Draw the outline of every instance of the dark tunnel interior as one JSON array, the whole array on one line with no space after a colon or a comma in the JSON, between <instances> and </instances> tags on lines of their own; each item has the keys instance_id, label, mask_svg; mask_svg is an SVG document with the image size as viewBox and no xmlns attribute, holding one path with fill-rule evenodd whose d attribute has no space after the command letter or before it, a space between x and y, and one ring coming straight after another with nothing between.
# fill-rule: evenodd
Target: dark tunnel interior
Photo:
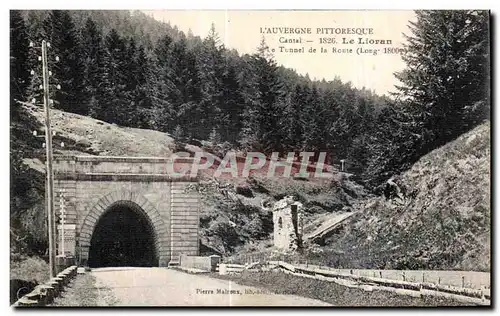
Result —
<instances>
[{"instance_id":1,"label":"dark tunnel interior","mask_svg":"<svg viewBox=\"0 0 500 316\"><path fill-rule=\"evenodd\" d=\"M147 267L158 266L158 262L155 248L154 231L144 212L135 204L124 202L119 202L109 208L101 217L97 223L92 236L88 263L90 267L121 267L125 266L138 267Z\"/></svg>"}]
</instances>

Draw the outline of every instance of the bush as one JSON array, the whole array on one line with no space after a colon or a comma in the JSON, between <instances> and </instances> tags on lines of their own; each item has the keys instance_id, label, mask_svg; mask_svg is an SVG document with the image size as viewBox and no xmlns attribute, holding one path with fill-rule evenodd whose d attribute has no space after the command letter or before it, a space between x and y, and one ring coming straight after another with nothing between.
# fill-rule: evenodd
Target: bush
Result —
<instances>
[{"instance_id":1,"label":"bush","mask_svg":"<svg viewBox=\"0 0 500 316\"><path fill-rule=\"evenodd\" d=\"M250 187L246 186L237 186L236 189L236 193L244 196L250 198L254 197L254 195Z\"/></svg>"}]
</instances>

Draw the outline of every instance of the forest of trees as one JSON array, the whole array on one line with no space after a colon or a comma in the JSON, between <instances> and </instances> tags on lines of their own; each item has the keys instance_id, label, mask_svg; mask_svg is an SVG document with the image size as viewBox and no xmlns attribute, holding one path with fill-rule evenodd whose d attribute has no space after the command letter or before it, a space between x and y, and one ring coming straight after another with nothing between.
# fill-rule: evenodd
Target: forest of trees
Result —
<instances>
[{"instance_id":1,"label":"forest of trees","mask_svg":"<svg viewBox=\"0 0 500 316\"><path fill-rule=\"evenodd\" d=\"M53 96L55 108L84 115L124 126L152 129L173 134L179 141L208 140L225 144L228 148L266 152L325 151L331 163L345 158L364 184L373 189L392 175L406 169L420 156L454 138L488 118L490 105L489 79L489 14L481 11L418 11L416 22L410 22L412 34L408 34L407 53L403 56L408 68L396 75L401 82L397 94L391 97L379 96L366 89L357 89L337 78L331 81L313 81L277 64L270 55L264 38L254 54L242 56L222 44L213 26L205 39L181 32L140 12L117 11L11 11L11 111L13 121L19 107L15 100L40 99L39 77L29 75L29 70L34 69L39 73L40 65L35 54L29 51L29 40L39 44L43 38L51 43L50 53L51 81L62 86ZM59 56L60 61L55 63L54 56Z\"/></svg>"}]
</instances>

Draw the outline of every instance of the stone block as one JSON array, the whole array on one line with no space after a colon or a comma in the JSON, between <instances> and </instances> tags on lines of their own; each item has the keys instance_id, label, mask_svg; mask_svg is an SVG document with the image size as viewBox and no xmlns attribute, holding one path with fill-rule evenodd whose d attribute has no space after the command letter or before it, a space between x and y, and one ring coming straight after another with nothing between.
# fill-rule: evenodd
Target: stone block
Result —
<instances>
[{"instance_id":1,"label":"stone block","mask_svg":"<svg viewBox=\"0 0 500 316\"><path fill-rule=\"evenodd\" d=\"M89 221L93 222L98 220L99 218L99 216L96 209L92 210L88 213L87 218Z\"/></svg>"},{"instance_id":2,"label":"stone block","mask_svg":"<svg viewBox=\"0 0 500 316\"><path fill-rule=\"evenodd\" d=\"M171 186L172 190L174 188L185 188L188 184L187 182L177 181L173 182L171 182Z\"/></svg>"},{"instance_id":3,"label":"stone block","mask_svg":"<svg viewBox=\"0 0 500 316\"><path fill-rule=\"evenodd\" d=\"M156 231L156 233L160 236L166 234L168 231L167 227L162 219L161 221L160 219L159 224L157 227L158 227Z\"/></svg>"},{"instance_id":4,"label":"stone block","mask_svg":"<svg viewBox=\"0 0 500 316\"><path fill-rule=\"evenodd\" d=\"M140 207L144 209L143 205L144 206L148 201L141 195L143 194L137 194L137 196L135 200L135 203L140 206Z\"/></svg>"},{"instance_id":5,"label":"stone block","mask_svg":"<svg viewBox=\"0 0 500 316\"><path fill-rule=\"evenodd\" d=\"M159 259L159 267L168 267L168 262L170 261L170 257L163 257Z\"/></svg>"},{"instance_id":6,"label":"stone block","mask_svg":"<svg viewBox=\"0 0 500 316\"><path fill-rule=\"evenodd\" d=\"M38 302L38 306L45 306L47 303L47 297L41 292L39 288L35 288L33 291L25 295L24 298L26 298L30 300L36 301Z\"/></svg>"},{"instance_id":7,"label":"stone block","mask_svg":"<svg viewBox=\"0 0 500 316\"><path fill-rule=\"evenodd\" d=\"M193 202L197 203L199 199L197 195L188 194L184 193L177 193L171 196L171 200L174 202Z\"/></svg>"},{"instance_id":8,"label":"stone block","mask_svg":"<svg viewBox=\"0 0 500 316\"><path fill-rule=\"evenodd\" d=\"M185 214L189 214L196 215L199 213L199 209L198 206L194 207L187 205L173 205L171 209L172 214L177 216L178 215Z\"/></svg>"},{"instance_id":9,"label":"stone block","mask_svg":"<svg viewBox=\"0 0 500 316\"><path fill-rule=\"evenodd\" d=\"M18 302L18 305L16 306L23 307L36 307L41 306L37 300L30 299L25 296L26 297L22 297Z\"/></svg>"},{"instance_id":10,"label":"stone block","mask_svg":"<svg viewBox=\"0 0 500 316\"><path fill-rule=\"evenodd\" d=\"M172 219L171 222L171 227L174 228L196 228L199 226L199 222L198 217L192 218L193 217L189 218L180 218Z\"/></svg>"},{"instance_id":11,"label":"stone block","mask_svg":"<svg viewBox=\"0 0 500 316\"><path fill-rule=\"evenodd\" d=\"M66 286L69 282L69 278L67 274L63 273L58 273L60 274L57 274L56 278L60 278L61 279L60 283L61 281L62 286Z\"/></svg>"},{"instance_id":12,"label":"stone block","mask_svg":"<svg viewBox=\"0 0 500 316\"><path fill-rule=\"evenodd\" d=\"M158 253L158 256L161 257L166 257L170 256L170 249L164 251L163 250Z\"/></svg>"},{"instance_id":13,"label":"stone block","mask_svg":"<svg viewBox=\"0 0 500 316\"><path fill-rule=\"evenodd\" d=\"M90 233L87 231L81 231L79 235L79 236L83 238L88 238L89 240L92 236L91 233Z\"/></svg>"},{"instance_id":14,"label":"stone block","mask_svg":"<svg viewBox=\"0 0 500 316\"><path fill-rule=\"evenodd\" d=\"M40 294L43 299L43 303L44 305L51 304L53 301L55 297L55 289L51 286L50 285L42 284L43 285L38 285L35 289L39 291Z\"/></svg>"},{"instance_id":15,"label":"stone block","mask_svg":"<svg viewBox=\"0 0 500 316\"><path fill-rule=\"evenodd\" d=\"M187 234L191 232L196 231L198 230L198 226L196 224L192 223L185 223L180 222L182 223L177 223L172 225L171 230L172 233L178 233Z\"/></svg>"},{"instance_id":16,"label":"stone block","mask_svg":"<svg viewBox=\"0 0 500 316\"><path fill-rule=\"evenodd\" d=\"M186 246L192 246L197 244L197 240L181 240L183 241L178 241L175 246L175 247L182 248Z\"/></svg>"},{"instance_id":17,"label":"stone block","mask_svg":"<svg viewBox=\"0 0 500 316\"><path fill-rule=\"evenodd\" d=\"M188 208L191 208L195 206L198 206L199 202L199 201L196 200L191 198L177 198L173 197L170 201L170 206L178 208L182 208L182 206L184 206Z\"/></svg>"},{"instance_id":18,"label":"stone block","mask_svg":"<svg viewBox=\"0 0 500 316\"><path fill-rule=\"evenodd\" d=\"M189 213L187 213L189 212L181 213L176 212L172 214L171 219L172 220L178 220L182 219L186 220L187 219L195 221L193 222L198 222L199 219L199 215L198 214L193 212Z\"/></svg>"},{"instance_id":19,"label":"stone block","mask_svg":"<svg viewBox=\"0 0 500 316\"><path fill-rule=\"evenodd\" d=\"M228 273L227 269L227 265L222 263L220 264L219 265L219 275L227 275Z\"/></svg>"},{"instance_id":20,"label":"stone block","mask_svg":"<svg viewBox=\"0 0 500 316\"><path fill-rule=\"evenodd\" d=\"M173 198L179 194L184 194L188 195L189 194L184 187L174 187L176 188L172 188L170 192L172 197Z\"/></svg>"},{"instance_id":21,"label":"stone block","mask_svg":"<svg viewBox=\"0 0 500 316\"><path fill-rule=\"evenodd\" d=\"M104 210L105 209L114 202L116 201L108 194L109 195L105 195L102 199L101 198L102 204L104 206Z\"/></svg>"},{"instance_id":22,"label":"stone block","mask_svg":"<svg viewBox=\"0 0 500 316\"><path fill-rule=\"evenodd\" d=\"M54 288L54 297L56 297L61 293L63 289L62 284L62 279L55 277L56 278L51 278L46 284Z\"/></svg>"},{"instance_id":23,"label":"stone block","mask_svg":"<svg viewBox=\"0 0 500 316\"><path fill-rule=\"evenodd\" d=\"M149 219L153 222L158 221L156 220L161 220L161 215L157 212L150 212L151 215Z\"/></svg>"},{"instance_id":24,"label":"stone block","mask_svg":"<svg viewBox=\"0 0 500 316\"><path fill-rule=\"evenodd\" d=\"M86 237L90 238L91 237L93 232L92 229L92 223L88 222L84 223L81 229L80 233L80 237L81 239L85 239Z\"/></svg>"},{"instance_id":25,"label":"stone block","mask_svg":"<svg viewBox=\"0 0 500 316\"><path fill-rule=\"evenodd\" d=\"M74 278L76 276L77 272L77 266L75 265L73 265L71 266L66 269L69 273L70 278Z\"/></svg>"}]
</instances>

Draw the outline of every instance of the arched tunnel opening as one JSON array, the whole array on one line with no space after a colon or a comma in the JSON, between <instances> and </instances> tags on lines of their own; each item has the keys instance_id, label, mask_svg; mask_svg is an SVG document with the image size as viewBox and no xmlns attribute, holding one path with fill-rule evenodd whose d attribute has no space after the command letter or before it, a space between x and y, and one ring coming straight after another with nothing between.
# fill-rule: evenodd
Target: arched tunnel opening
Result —
<instances>
[{"instance_id":1,"label":"arched tunnel opening","mask_svg":"<svg viewBox=\"0 0 500 316\"><path fill-rule=\"evenodd\" d=\"M154 230L147 216L138 205L132 202L121 201L114 204L105 212L97 222L91 240L88 263L90 267L119 267L123 266L144 267L158 266L158 261L155 246Z\"/></svg>"}]
</instances>

